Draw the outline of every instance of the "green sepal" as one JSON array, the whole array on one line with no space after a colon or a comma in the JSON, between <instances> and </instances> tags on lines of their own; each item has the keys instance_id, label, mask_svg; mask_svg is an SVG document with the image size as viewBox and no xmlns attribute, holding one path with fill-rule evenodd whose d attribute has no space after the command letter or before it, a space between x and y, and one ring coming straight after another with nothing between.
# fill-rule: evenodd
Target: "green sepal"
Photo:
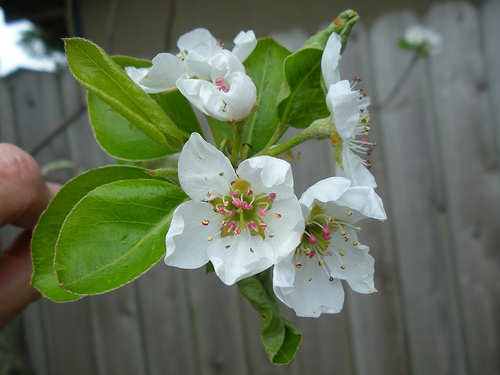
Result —
<instances>
[{"instance_id":1,"label":"green sepal","mask_svg":"<svg viewBox=\"0 0 500 375\"><path fill-rule=\"evenodd\" d=\"M90 41L80 38L64 38L68 65L71 71L80 84L110 106L161 147L168 151L177 151L181 149L183 142L182 132L177 128L172 120L156 102L128 77L124 70L101 48Z\"/></svg>"},{"instance_id":2,"label":"green sepal","mask_svg":"<svg viewBox=\"0 0 500 375\"><path fill-rule=\"evenodd\" d=\"M70 292L81 295L99 294L118 288L135 279L155 265L166 253L165 237L171 222L173 212L177 206L188 199L184 192L178 187L161 180L148 178L112 182L98 187L91 191L76 204L65 219L57 241L54 262L57 278L61 287Z\"/></svg>"},{"instance_id":3,"label":"green sepal","mask_svg":"<svg viewBox=\"0 0 500 375\"><path fill-rule=\"evenodd\" d=\"M300 344L302 336L300 330L294 325L283 317L279 310L279 305L274 294L271 279L270 271L269 269L259 274L242 280L237 283L240 291L243 295L259 313L262 320L260 334L262 344L267 355L272 363L282 365L290 363L294 358Z\"/></svg>"},{"instance_id":4,"label":"green sepal","mask_svg":"<svg viewBox=\"0 0 500 375\"><path fill-rule=\"evenodd\" d=\"M64 302L74 300L81 297L70 293L60 288L55 272L54 259L57 240L64 221L75 205L91 191L102 185L121 180L153 178L145 173L144 169L131 166L109 166L90 170L74 178L62 187L41 216L33 233L31 247L33 266L33 273L31 283L46 297L57 302Z\"/></svg>"}]
</instances>

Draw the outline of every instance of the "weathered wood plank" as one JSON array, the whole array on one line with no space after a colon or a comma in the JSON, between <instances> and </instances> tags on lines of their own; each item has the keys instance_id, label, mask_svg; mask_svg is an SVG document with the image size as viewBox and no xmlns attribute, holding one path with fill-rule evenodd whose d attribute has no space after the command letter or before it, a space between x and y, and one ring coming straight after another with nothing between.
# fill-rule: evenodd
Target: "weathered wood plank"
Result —
<instances>
[{"instance_id":1,"label":"weathered wood plank","mask_svg":"<svg viewBox=\"0 0 500 375\"><path fill-rule=\"evenodd\" d=\"M373 25L370 42L373 57L374 97L379 99L377 123L381 130L382 146L377 151L383 154L388 182L388 193L386 203L391 229L390 239L395 247L402 293L404 318L408 336L406 338L410 356L411 372L418 374L463 374L465 371L456 302L453 297L457 293L445 246L447 235L439 220L440 212L438 172L435 167L436 162L432 147L433 134L428 113L432 110L426 91L428 78L422 62L416 65L411 74L403 79L404 84L398 94L387 107L382 107L393 87L397 82L412 57L410 53L397 49L397 39L404 34L405 27L417 21L409 12L399 12L382 17Z\"/></svg>"},{"instance_id":2,"label":"weathered wood plank","mask_svg":"<svg viewBox=\"0 0 500 375\"><path fill-rule=\"evenodd\" d=\"M196 320L190 307L189 288L187 277L187 271L172 267L167 267L161 259L159 263L138 280L138 293L142 311L142 324L145 334L145 341L147 357L149 364L150 375L177 374L195 375L199 372L199 356L197 348L195 325Z\"/></svg>"},{"instance_id":3,"label":"weathered wood plank","mask_svg":"<svg viewBox=\"0 0 500 375\"><path fill-rule=\"evenodd\" d=\"M362 230L360 234L360 242L370 247L370 252L375 260L375 283L378 293L369 296L355 293L347 286L346 304L350 322L350 332L356 373L369 375L402 374L408 370L408 354L404 341L405 337L401 304L401 289L397 275L395 247L391 239L391 216L384 224L374 220L366 220L360 223ZM341 74L343 79L351 79L355 76L363 80L356 86L362 89L372 97L372 102L376 104L378 98L373 89L373 72L370 68L372 61L368 37L369 31L360 23L353 30L341 61ZM383 124L377 114L376 110L372 110L373 116L369 138L378 144L370 158L372 167L371 171L375 177L378 185L377 192L383 199L388 209L390 209L389 194L386 165L383 157L385 148L392 146L384 142L382 132Z\"/></svg>"},{"instance_id":4,"label":"weathered wood plank","mask_svg":"<svg viewBox=\"0 0 500 375\"><path fill-rule=\"evenodd\" d=\"M475 374L494 374L500 371L498 352L500 341L498 334L498 308L500 304L500 291L498 284L500 273L500 264L497 251L499 244L498 234L500 202L500 180L498 151L493 134L491 113L497 115L488 108L490 95L497 96L496 92L489 92L486 82L478 15L475 8L466 3L450 4L433 7L427 19L428 23L442 33L444 41L442 53L430 60L431 76L434 83L432 91L436 107L436 134L439 144L446 197L447 221L452 239L451 246L451 258L456 271L455 281L459 289L463 335L469 371ZM496 35L483 35L495 39Z\"/></svg>"}]
</instances>

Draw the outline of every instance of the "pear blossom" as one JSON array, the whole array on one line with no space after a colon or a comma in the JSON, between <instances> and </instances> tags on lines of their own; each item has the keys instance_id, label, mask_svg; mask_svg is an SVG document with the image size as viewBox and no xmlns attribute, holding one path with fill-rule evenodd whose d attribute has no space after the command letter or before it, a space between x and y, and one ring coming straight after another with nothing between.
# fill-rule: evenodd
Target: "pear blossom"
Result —
<instances>
[{"instance_id":1,"label":"pear blossom","mask_svg":"<svg viewBox=\"0 0 500 375\"><path fill-rule=\"evenodd\" d=\"M226 121L230 122L240 120L247 117L251 112L257 100L257 96L256 87L251 78L245 73L245 69L242 63L237 59L235 55L228 51L224 51L210 59L208 63L212 66L211 81L200 79L194 79L187 76L182 77L177 80L177 86L180 92L196 107L205 114L222 121Z\"/></svg>"},{"instance_id":2,"label":"pear blossom","mask_svg":"<svg viewBox=\"0 0 500 375\"><path fill-rule=\"evenodd\" d=\"M429 55L434 55L438 53L440 48L442 44L442 40L440 35L432 29L428 27L421 25L416 24L408 27L405 31L404 36L400 42L401 46L408 49L413 49L417 51L421 56L426 57Z\"/></svg>"},{"instance_id":3,"label":"pear blossom","mask_svg":"<svg viewBox=\"0 0 500 375\"><path fill-rule=\"evenodd\" d=\"M362 159L359 155L369 155L376 144L370 141L367 137L370 130L370 114L368 110L370 103L369 97L356 90L352 90L353 87L350 82L346 80L342 80L330 86L326 99L336 131L331 135L331 141L336 148L335 155L337 162L336 175L346 177L352 181L354 185L365 186L376 188L377 186L375 179L369 170L371 167L369 160Z\"/></svg>"},{"instance_id":4,"label":"pear blossom","mask_svg":"<svg viewBox=\"0 0 500 375\"><path fill-rule=\"evenodd\" d=\"M331 113L336 132L330 137L335 148L335 155L338 165L336 169L336 175L349 178L354 185L367 186L374 188L377 186L373 176L369 171L370 161L361 159L360 154L370 154L375 144L369 141L367 137L370 127L370 115L368 109L371 100L363 92L352 89L361 80L355 79L352 85L346 80L340 80L339 64L341 57L341 37L333 32L328 39L322 56L321 65L323 78L327 89L326 103ZM361 139L356 138L361 135Z\"/></svg>"},{"instance_id":5,"label":"pear blossom","mask_svg":"<svg viewBox=\"0 0 500 375\"><path fill-rule=\"evenodd\" d=\"M168 91L176 87L176 82L179 77L186 74L191 77L195 77L203 79L210 79L212 72L212 67L208 61L214 56L225 51L218 42L206 28L197 28L181 36L178 40L177 45L180 52L176 55L169 53L159 53L152 61L152 66L149 68L136 68L131 66L124 68L130 78L148 93L156 93ZM242 62L248 57L255 47L257 43L254 32L251 30L246 32L241 31L234 40L235 46L233 50L234 55Z\"/></svg>"},{"instance_id":6,"label":"pear blossom","mask_svg":"<svg viewBox=\"0 0 500 375\"><path fill-rule=\"evenodd\" d=\"M274 266L273 286L276 296L289 307L294 309L298 316L307 317L317 317L323 313L340 313L344 302L344 292L341 280L345 280L355 292L366 294L376 292L373 279L374 273L374 259L368 254L369 248L358 242L357 234L361 229L356 224L363 218L387 219L382 201L372 188L364 186L352 186L351 181L342 177L332 177L321 181L310 187L299 200L305 222L302 238L294 253L281 260Z\"/></svg>"},{"instance_id":7,"label":"pear blossom","mask_svg":"<svg viewBox=\"0 0 500 375\"><path fill-rule=\"evenodd\" d=\"M165 264L186 269L198 268L211 261L218 276L226 285L231 285L240 280L263 271L294 252L299 243L304 224L299 203L293 192L293 179L290 165L285 161L267 156L254 157L243 161L235 172L230 162L220 151L202 139L198 133L193 133L181 152L178 164L180 186L192 200L183 203L174 211L169 230L166 236L166 249Z\"/></svg>"}]
</instances>

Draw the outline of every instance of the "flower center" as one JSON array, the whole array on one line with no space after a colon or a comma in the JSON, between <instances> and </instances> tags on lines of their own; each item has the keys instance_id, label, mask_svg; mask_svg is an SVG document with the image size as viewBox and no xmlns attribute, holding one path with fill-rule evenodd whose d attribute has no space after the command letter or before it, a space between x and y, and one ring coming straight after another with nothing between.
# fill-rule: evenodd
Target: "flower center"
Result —
<instances>
[{"instance_id":1,"label":"flower center","mask_svg":"<svg viewBox=\"0 0 500 375\"><path fill-rule=\"evenodd\" d=\"M300 269L306 263L307 267L311 267L311 263L321 267L325 270L329 280L333 281L334 279L328 266L324 261L325 257L328 257L336 255L341 258L346 254L342 249L335 249L330 246L332 236L336 235L340 235L346 243L350 241L344 228L349 227L359 232L361 228L353 226L340 219L328 216L322 208L315 206L312 210L305 224L305 229L300 244L295 251L295 266ZM339 266L342 270L346 269L346 264ZM350 216L354 213L348 210L347 215ZM352 245L356 246L358 243L352 240ZM308 281L312 280L312 276L308 276Z\"/></svg>"},{"instance_id":2,"label":"flower center","mask_svg":"<svg viewBox=\"0 0 500 375\"><path fill-rule=\"evenodd\" d=\"M228 82L222 78L217 78L215 82L216 86L217 86L219 91L222 91L226 93L229 92L230 86Z\"/></svg>"},{"instance_id":3,"label":"flower center","mask_svg":"<svg viewBox=\"0 0 500 375\"><path fill-rule=\"evenodd\" d=\"M209 202L213 207L216 214L216 219L219 224L216 231L221 231L221 237L240 235L246 231L249 235L258 235L265 239L266 233L269 232L266 220L266 216L271 208L276 197L276 193L264 194L255 194L252 189L249 183L245 180L239 178L232 183L229 193L223 196L218 196ZM211 220L203 220L202 225L208 225ZM282 216L278 213L273 213L278 219ZM210 241L214 239L212 236L206 238ZM273 237L274 235L269 233L267 237Z\"/></svg>"}]
</instances>

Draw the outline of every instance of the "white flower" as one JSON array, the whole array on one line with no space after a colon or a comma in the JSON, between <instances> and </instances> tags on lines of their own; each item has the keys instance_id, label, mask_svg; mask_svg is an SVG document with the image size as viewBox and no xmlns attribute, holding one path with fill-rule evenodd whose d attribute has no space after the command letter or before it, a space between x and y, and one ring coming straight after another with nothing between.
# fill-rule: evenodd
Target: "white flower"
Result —
<instances>
[{"instance_id":1,"label":"white flower","mask_svg":"<svg viewBox=\"0 0 500 375\"><path fill-rule=\"evenodd\" d=\"M177 56L169 53L161 53L152 59L152 68L144 68L126 67L125 69L130 78L148 93L156 93L168 91L174 88L178 78L184 74L193 77L205 79L210 79L212 71L212 66L208 63L212 57L225 51L207 29L201 28L197 28L181 36L177 43L180 52ZM234 41L235 45L233 51L240 62L243 62L253 50L258 43L252 30L245 32L240 32Z\"/></svg>"},{"instance_id":2,"label":"white flower","mask_svg":"<svg viewBox=\"0 0 500 375\"><path fill-rule=\"evenodd\" d=\"M251 112L256 102L257 98L256 88L251 78L245 73L245 69L242 63L237 59L235 55L228 51L225 51L212 57L208 62L212 68L211 77L211 81L207 81L202 79L195 79L184 76L177 80L177 86L181 93L195 106L204 113L219 120L228 122L240 120L248 116Z\"/></svg>"},{"instance_id":3,"label":"white flower","mask_svg":"<svg viewBox=\"0 0 500 375\"><path fill-rule=\"evenodd\" d=\"M432 29L421 25L411 25L406 29L404 34L403 41L410 47L420 52L425 55L434 55L438 53L441 46L442 42L441 36Z\"/></svg>"},{"instance_id":4,"label":"white flower","mask_svg":"<svg viewBox=\"0 0 500 375\"><path fill-rule=\"evenodd\" d=\"M374 259L368 254L369 248L358 243L357 232L361 229L354 224L367 217L385 221L386 215L381 200L371 188L364 186L351 186L350 180L340 177L331 177L315 184L302 195L300 202L305 222L305 228L300 244L293 253L275 265L273 283L276 296L288 306L294 309L298 316L309 317L317 317L323 313L337 313L341 311L344 300L344 291L340 280L346 280L354 291L366 294L376 292L373 281L374 269Z\"/></svg>"},{"instance_id":5,"label":"white flower","mask_svg":"<svg viewBox=\"0 0 500 375\"><path fill-rule=\"evenodd\" d=\"M326 99L327 105L332 115L332 119L337 131L331 137L332 143L336 147L335 156L338 165L337 170L337 175L345 177L352 181L354 185L376 188L377 185L373 175L368 171L371 166L369 160L362 159L359 155L369 155L376 144L369 141L367 137L370 129L370 114L368 110L370 103L370 98L356 90L353 91L350 83L345 79L334 84L330 85Z\"/></svg>"},{"instance_id":6,"label":"white flower","mask_svg":"<svg viewBox=\"0 0 500 375\"><path fill-rule=\"evenodd\" d=\"M263 271L293 252L299 243L304 224L299 203L293 192L293 181L290 165L285 161L265 156L248 159L242 162L235 172L228 159L217 149L203 140L199 134L193 133L184 146L179 158L179 178L182 188L192 200L183 203L174 211L171 224L166 237L166 250L165 263L180 268L197 268L211 261L216 273L225 284L231 285L240 280Z\"/></svg>"},{"instance_id":7,"label":"white flower","mask_svg":"<svg viewBox=\"0 0 500 375\"><path fill-rule=\"evenodd\" d=\"M336 132L330 137L335 148L335 158L337 162L336 175L346 177L352 181L354 185L365 186L376 188L376 183L374 177L368 170L371 166L369 161L361 159L357 154L370 154L375 144L369 141L366 137L370 129L370 115L368 109L370 102L368 97L356 90L352 90L358 80L354 81L352 86L347 80L340 81L339 63L341 58L341 39L338 34L332 33L328 40L323 53L321 63L322 73L327 90L326 103L331 113ZM355 137L363 135L362 139L358 140Z\"/></svg>"}]
</instances>

